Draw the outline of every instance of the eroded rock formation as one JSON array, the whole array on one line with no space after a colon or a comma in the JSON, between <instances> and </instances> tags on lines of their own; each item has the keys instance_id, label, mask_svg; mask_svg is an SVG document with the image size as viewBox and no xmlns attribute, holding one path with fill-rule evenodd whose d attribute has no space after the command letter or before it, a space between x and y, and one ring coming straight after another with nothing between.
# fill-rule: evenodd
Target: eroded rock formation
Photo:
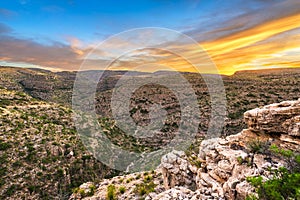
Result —
<instances>
[{"instance_id":1,"label":"eroded rock formation","mask_svg":"<svg viewBox=\"0 0 300 200\"><path fill-rule=\"evenodd\" d=\"M245 112L244 117L245 121L248 125L249 129L255 131L260 131L271 134L274 133L282 133L287 134L291 136L300 136L300 99L297 101L284 101L280 103L271 104L263 107L264 108L258 108Z\"/></svg>"},{"instance_id":2,"label":"eroded rock formation","mask_svg":"<svg viewBox=\"0 0 300 200\"><path fill-rule=\"evenodd\" d=\"M277 169L282 166L289 167L286 162L279 157L268 153L268 148L273 144L281 148L290 149L294 151L299 151L300 139L299 129L300 107L300 100L296 101L287 101L277 104L273 104L260 108L248 111L244 115L245 121L250 127L235 135L228 136L224 138L215 138L203 140L201 144L197 160L200 165L195 165L184 152L178 151L174 151L164 156L161 161L161 164L157 170L162 173L162 182L156 181L157 185L155 190L143 197L147 200L165 200L190 199L194 200L199 199L227 199L225 200L245 199L248 195L256 193L254 189L247 181L247 177L257 176L260 175L266 180L272 175L269 169ZM139 200L140 196L128 194L121 197L128 196ZM103 199L96 195L89 199ZM103 191L103 188L98 188L98 191Z\"/></svg>"}]
</instances>

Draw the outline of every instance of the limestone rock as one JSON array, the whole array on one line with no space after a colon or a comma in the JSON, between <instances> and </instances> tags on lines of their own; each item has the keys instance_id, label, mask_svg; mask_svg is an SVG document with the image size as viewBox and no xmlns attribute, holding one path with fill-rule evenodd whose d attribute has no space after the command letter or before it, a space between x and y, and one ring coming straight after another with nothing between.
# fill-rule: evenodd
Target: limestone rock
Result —
<instances>
[{"instance_id":1,"label":"limestone rock","mask_svg":"<svg viewBox=\"0 0 300 200\"><path fill-rule=\"evenodd\" d=\"M263 152L254 152L249 145L249 143L258 140L267 145L275 144L281 148L285 148L298 151L300 143L299 133L300 121L300 99L297 101L287 101L277 104L272 104L259 109L252 110L245 113L245 120L248 124L249 128L244 130L237 134L228 136L224 138L213 138L202 141L199 148L198 159L201 163L197 167L191 163L191 159L187 157L183 151L173 151L162 157L161 164L158 169L162 174L162 181L154 180L157 185L154 192L147 195L146 200L204 200L208 199L225 200L239 200L255 193L255 189L246 181L247 177L251 177L260 175L265 180L273 176L268 169L277 169L283 166L287 166L287 163L279 157L270 155ZM125 195L118 198L123 199L139 199L139 197L133 194L132 190L128 190ZM99 197L106 192L100 186L97 192Z\"/></svg>"},{"instance_id":2,"label":"limestone rock","mask_svg":"<svg viewBox=\"0 0 300 200\"><path fill-rule=\"evenodd\" d=\"M187 200L192 199L193 195L194 197L194 192L184 187L174 187L176 188L172 188L161 193L156 195L148 195L145 200L179 200Z\"/></svg>"},{"instance_id":3,"label":"limestone rock","mask_svg":"<svg viewBox=\"0 0 300 200\"><path fill-rule=\"evenodd\" d=\"M293 136L300 136L300 99L296 101L284 101L280 103L276 103L269 105L265 106L262 108L258 108L248 111L244 113L244 117L245 121L248 125L249 129L256 131L262 131L266 133L284 133Z\"/></svg>"},{"instance_id":4,"label":"limestone rock","mask_svg":"<svg viewBox=\"0 0 300 200\"><path fill-rule=\"evenodd\" d=\"M162 157L161 162L160 168L162 169L163 181L165 189L169 189L174 187L177 186L185 186L188 188L193 188L195 185L196 170L189 162L184 152L182 151L172 151L172 152Z\"/></svg>"}]
</instances>

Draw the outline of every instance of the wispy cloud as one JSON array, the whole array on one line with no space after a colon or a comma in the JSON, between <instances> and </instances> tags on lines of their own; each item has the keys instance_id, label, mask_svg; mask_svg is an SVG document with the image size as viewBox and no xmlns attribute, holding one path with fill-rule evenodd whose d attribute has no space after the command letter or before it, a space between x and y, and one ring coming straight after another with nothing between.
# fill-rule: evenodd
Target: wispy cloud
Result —
<instances>
[{"instance_id":1,"label":"wispy cloud","mask_svg":"<svg viewBox=\"0 0 300 200\"><path fill-rule=\"evenodd\" d=\"M0 16L7 18L11 18L12 17L17 16L17 12L10 10L2 8L0 8Z\"/></svg>"},{"instance_id":2,"label":"wispy cloud","mask_svg":"<svg viewBox=\"0 0 300 200\"><path fill-rule=\"evenodd\" d=\"M300 0L256 0L250 2L259 2L260 7L251 7L247 9L242 9L241 12L231 13L227 10L228 13L218 13L215 21L213 13L205 19L194 19L194 21L186 24L184 32L196 39L199 44L201 44L217 66L221 73L230 74L237 70L276 67L300 67ZM6 25L0 23L0 60L5 62L26 63L42 66L55 69L74 70L78 69L86 55L96 47L97 43L89 44L85 44L76 37L66 36L66 43L54 42L49 45L45 45L30 39L18 38L12 34L12 29ZM161 42L156 48L140 49L121 56L111 65L111 69L133 69L138 65L151 62L170 66L182 71L195 71L188 61L170 52L163 50L165 46L168 46L176 52L181 52L188 58L196 62L202 67L204 72L209 72L209 68L210 64L204 51L198 47L186 43L178 38L163 34L158 38ZM94 51L92 55L84 62L92 69L99 69L107 64L113 58L121 52L136 46L141 41L146 39L146 43L151 43L153 34L158 34L150 32L143 32L139 35L128 36L128 38L116 37L110 43L106 43L102 48ZM50 12L62 11L59 8L46 8ZM221 18L226 15L227 17L223 19Z\"/></svg>"},{"instance_id":3,"label":"wispy cloud","mask_svg":"<svg viewBox=\"0 0 300 200\"><path fill-rule=\"evenodd\" d=\"M65 10L61 7L54 5L50 5L48 6L42 7L42 10L47 12L54 13L59 13L64 11Z\"/></svg>"},{"instance_id":4,"label":"wispy cloud","mask_svg":"<svg viewBox=\"0 0 300 200\"><path fill-rule=\"evenodd\" d=\"M263 1L265 0L247 1L234 1L237 5L224 9L220 8L216 9L213 13L203 19L192 19L200 22L201 23L195 24L193 28L185 33L196 39L196 40L200 42L204 42L210 40L215 40L219 38L225 37L254 27L272 20L280 19L282 18L300 13L300 1L296 0L271 0ZM263 6L256 9L252 9L248 2L260 2ZM232 12L232 10L241 10L238 12Z\"/></svg>"},{"instance_id":5,"label":"wispy cloud","mask_svg":"<svg viewBox=\"0 0 300 200\"><path fill-rule=\"evenodd\" d=\"M14 37L10 35L5 35L1 34L0 37L0 58L2 61L13 62L19 62L37 65L54 68L67 69L77 69L82 61L79 58L80 54L70 46L61 43L55 42L51 45L43 45L34 41L30 39L22 39ZM5 26L0 27L0 32L7 32Z\"/></svg>"},{"instance_id":6,"label":"wispy cloud","mask_svg":"<svg viewBox=\"0 0 300 200\"><path fill-rule=\"evenodd\" d=\"M0 23L0 34L5 34L13 32L12 31L12 29L8 26L2 23Z\"/></svg>"},{"instance_id":7,"label":"wispy cloud","mask_svg":"<svg viewBox=\"0 0 300 200\"><path fill-rule=\"evenodd\" d=\"M230 71L234 71L236 66L241 64L246 65L254 59L272 55L274 53L299 46L300 44L299 36L300 32L300 14L299 14L268 22L265 23L258 26L214 41L202 44L208 52L221 70ZM275 65L277 63L272 63Z\"/></svg>"}]
</instances>

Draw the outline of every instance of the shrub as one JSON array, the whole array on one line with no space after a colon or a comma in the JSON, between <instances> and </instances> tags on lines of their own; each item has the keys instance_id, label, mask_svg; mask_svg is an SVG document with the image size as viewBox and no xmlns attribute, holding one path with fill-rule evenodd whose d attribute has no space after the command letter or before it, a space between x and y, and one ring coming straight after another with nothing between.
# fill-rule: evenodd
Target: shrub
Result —
<instances>
[{"instance_id":1,"label":"shrub","mask_svg":"<svg viewBox=\"0 0 300 200\"><path fill-rule=\"evenodd\" d=\"M133 179L131 176L130 178L126 180L126 183L130 183Z\"/></svg>"},{"instance_id":2,"label":"shrub","mask_svg":"<svg viewBox=\"0 0 300 200\"><path fill-rule=\"evenodd\" d=\"M85 195L85 190L83 189L79 189L78 193L82 196L80 197L84 197Z\"/></svg>"},{"instance_id":3,"label":"shrub","mask_svg":"<svg viewBox=\"0 0 300 200\"><path fill-rule=\"evenodd\" d=\"M15 191L19 189L19 186L14 184L12 185L6 190L5 195L9 197L10 196L15 193Z\"/></svg>"},{"instance_id":4,"label":"shrub","mask_svg":"<svg viewBox=\"0 0 300 200\"><path fill-rule=\"evenodd\" d=\"M139 174L134 178L137 180L141 178L141 174Z\"/></svg>"},{"instance_id":5,"label":"shrub","mask_svg":"<svg viewBox=\"0 0 300 200\"><path fill-rule=\"evenodd\" d=\"M95 185L90 185L89 188L90 190L87 192L85 192L85 190L78 187L77 187L73 189L72 188L72 192L76 194L80 194L81 198L87 197L88 196L92 196L95 192L96 188Z\"/></svg>"},{"instance_id":6,"label":"shrub","mask_svg":"<svg viewBox=\"0 0 300 200\"><path fill-rule=\"evenodd\" d=\"M289 169L282 167L278 169L272 170L270 168L270 173L272 174L271 178L265 181L264 182L262 176L252 177L248 177L247 180L252 186L254 186L258 195L258 199L254 195L247 197L248 200L261 199L266 200L270 199L275 200L290 199L300 199L300 155L296 154L290 150L281 149L274 145L270 145L270 151L283 157L282 159L286 160L288 164Z\"/></svg>"},{"instance_id":7,"label":"shrub","mask_svg":"<svg viewBox=\"0 0 300 200\"><path fill-rule=\"evenodd\" d=\"M256 195L252 194L248 196L247 196L245 200L257 200L258 199Z\"/></svg>"},{"instance_id":8,"label":"shrub","mask_svg":"<svg viewBox=\"0 0 300 200\"><path fill-rule=\"evenodd\" d=\"M277 170L276 169L275 175L274 177L264 182L263 183L263 179L261 176L255 177L247 178L247 181L251 183L256 189L257 194L258 192L259 199L267 200L268 199L280 200L285 199L299 199L300 197L300 173L289 173L287 169L285 168L281 168Z\"/></svg>"},{"instance_id":9,"label":"shrub","mask_svg":"<svg viewBox=\"0 0 300 200\"><path fill-rule=\"evenodd\" d=\"M134 190L134 193L139 194L137 195L144 196L146 194L148 194L155 191L154 189L156 185L155 185L153 181L147 183L143 183L136 185L136 186Z\"/></svg>"},{"instance_id":10,"label":"shrub","mask_svg":"<svg viewBox=\"0 0 300 200\"><path fill-rule=\"evenodd\" d=\"M27 189L29 190L30 194L35 193L39 190L39 186L33 185L29 185Z\"/></svg>"},{"instance_id":11,"label":"shrub","mask_svg":"<svg viewBox=\"0 0 300 200\"><path fill-rule=\"evenodd\" d=\"M1 167L0 170L0 175L1 177L5 175L6 175L7 171L8 171L7 167Z\"/></svg>"},{"instance_id":12,"label":"shrub","mask_svg":"<svg viewBox=\"0 0 300 200\"><path fill-rule=\"evenodd\" d=\"M37 176L42 176L44 174L41 172L37 172Z\"/></svg>"},{"instance_id":13,"label":"shrub","mask_svg":"<svg viewBox=\"0 0 300 200\"><path fill-rule=\"evenodd\" d=\"M116 189L114 185L109 185L107 188L107 200L117 200L116 193Z\"/></svg>"},{"instance_id":14,"label":"shrub","mask_svg":"<svg viewBox=\"0 0 300 200\"><path fill-rule=\"evenodd\" d=\"M90 185L89 188L90 190L88 195L90 196L94 195L94 194L96 190L96 186L94 185Z\"/></svg>"},{"instance_id":15,"label":"shrub","mask_svg":"<svg viewBox=\"0 0 300 200\"><path fill-rule=\"evenodd\" d=\"M153 178L153 177L149 175L145 177L144 176L144 181L145 183L150 182Z\"/></svg>"},{"instance_id":16,"label":"shrub","mask_svg":"<svg viewBox=\"0 0 300 200\"><path fill-rule=\"evenodd\" d=\"M1 99L0 102L0 107L5 107L11 104L11 101L7 99Z\"/></svg>"},{"instance_id":17,"label":"shrub","mask_svg":"<svg viewBox=\"0 0 300 200\"><path fill-rule=\"evenodd\" d=\"M238 158L237 156L237 162L240 164L238 165L242 165L242 164L244 161L242 157L240 155Z\"/></svg>"},{"instance_id":18,"label":"shrub","mask_svg":"<svg viewBox=\"0 0 300 200\"><path fill-rule=\"evenodd\" d=\"M202 162L199 160L197 156L191 155L188 157L188 159L190 163L198 168L201 168Z\"/></svg>"},{"instance_id":19,"label":"shrub","mask_svg":"<svg viewBox=\"0 0 300 200\"><path fill-rule=\"evenodd\" d=\"M143 175L146 176L150 173L147 172L144 172Z\"/></svg>"},{"instance_id":20,"label":"shrub","mask_svg":"<svg viewBox=\"0 0 300 200\"><path fill-rule=\"evenodd\" d=\"M72 189L72 193L73 193L77 194L79 191L79 187L74 188Z\"/></svg>"},{"instance_id":21,"label":"shrub","mask_svg":"<svg viewBox=\"0 0 300 200\"><path fill-rule=\"evenodd\" d=\"M0 141L0 151L2 151L7 150L7 149L12 147L12 145L1 140Z\"/></svg>"},{"instance_id":22,"label":"shrub","mask_svg":"<svg viewBox=\"0 0 300 200\"><path fill-rule=\"evenodd\" d=\"M252 157L247 157L243 159L241 156L237 157L236 159L239 165L246 164L248 165L246 166L250 166L249 167L253 165L253 157L251 158Z\"/></svg>"},{"instance_id":23,"label":"shrub","mask_svg":"<svg viewBox=\"0 0 300 200\"><path fill-rule=\"evenodd\" d=\"M119 192L122 194L124 194L126 190L127 189L123 186L122 185L119 189Z\"/></svg>"},{"instance_id":24,"label":"shrub","mask_svg":"<svg viewBox=\"0 0 300 200\"><path fill-rule=\"evenodd\" d=\"M267 152L269 148L268 149L268 145L267 142L262 141L258 140L252 140L254 141L249 141L249 143L247 145L250 150L251 153L262 153L262 154Z\"/></svg>"},{"instance_id":25,"label":"shrub","mask_svg":"<svg viewBox=\"0 0 300 200\"><path fill-rule=\"evenodd\" d=\"M278 146L274 144L270 146L270 149L272 152L283 156L286 157L290 158L290 157L294 156L294 153L290 150L281 149L278 147L276 147Z\"/></svg>"},{"instance_id":26,"label":"shrub","mask_svg":"<svg viewBox=\"0 0 300 200\"><path fill-rule=\"evenodd\" d=\"M283 149L278 147L274 144L270 146L270 152L274 154L276 155L274 156L279 156L280 158L285 160L287 163L287 164L291 170L291 171L295 171L300 172L300 155L293 152L294 151Z\"/></svg>"}]
</instances>

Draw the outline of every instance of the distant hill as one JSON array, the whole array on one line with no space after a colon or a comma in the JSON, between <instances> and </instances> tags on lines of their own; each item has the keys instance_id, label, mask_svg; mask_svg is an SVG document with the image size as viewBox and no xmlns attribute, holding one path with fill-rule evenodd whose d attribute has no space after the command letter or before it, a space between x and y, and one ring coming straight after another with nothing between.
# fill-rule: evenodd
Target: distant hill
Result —
<instances>
[{"instance_id":1,"label":"distant hill","mask_svg":"<svg viewBox=\"0 0 300 200\"><path fill-rule=\"evenodd\" d=\"M253 74L262 75L274 75L295 73L299 73L300 69L300 68L272 68L270 69L265 69L249 70L241 70L234 73L234 75Z\"/></svg>"}]
</instances>

